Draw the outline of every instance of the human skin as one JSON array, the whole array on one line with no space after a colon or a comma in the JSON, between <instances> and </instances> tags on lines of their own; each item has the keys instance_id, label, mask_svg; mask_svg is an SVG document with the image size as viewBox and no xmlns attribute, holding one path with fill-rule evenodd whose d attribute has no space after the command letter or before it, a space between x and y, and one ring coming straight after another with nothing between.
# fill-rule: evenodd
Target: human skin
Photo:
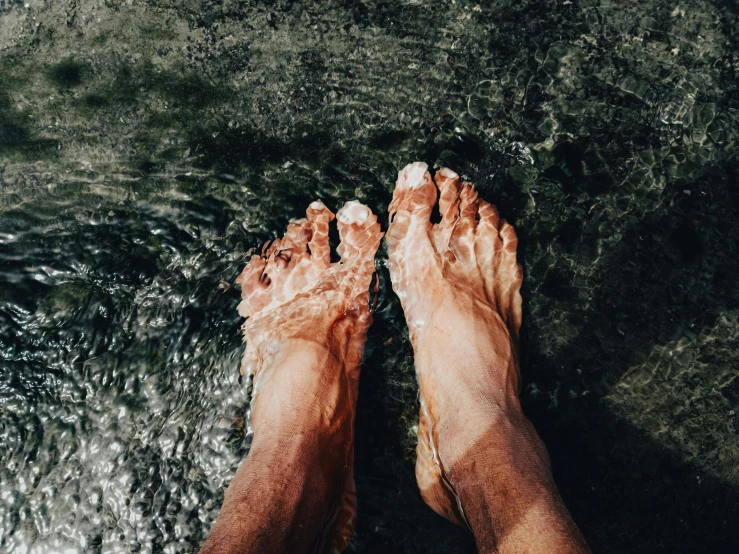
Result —
<instances>
[{"instance_id":1,"label":"human skin","mask_svg":"<svg viewBox=\"0 0 739 554\"><path fill-rule=\"evenodd\" d=\"M425 164L414 163L400 172L390 210L391 223L386 237L393 288L401 300L410 331L421 398L416 474L423 498L438 513L472 529L479 552L577 553L590 551L564 505L554 484L545 447L522 411L519 399L518 339L521 322L521 269L516 260L517 237L512 226L500 218L494 206L478 198L474 188L449 169L438 170L433 181ZM437 198L442 221L432 225L430 217Z\"/></svg>"},{"instance_id":2,"label":"human skin","mask_svg":"<svg viewBox=\"0 0 739 554\"><path fill-rule=\"evenodd\" d=\"M521 409L519 400L518 335L521 323L521 269L516 260L517 239L513 227L500 218L495 207L484 201L450 169L440 169L433 181L425 164L415 163L400 171L390 212L387 240L392 285L401 300L413 343L421 399L416 474L422 497L438 513L473 530L479 552L578 553L590 551L557 492L544 446ZM306 219L291 223L286 236L252 259L238 279L242 286L241 314L248 318L244 328L247 345L243 367L255 376L255 396L252 403L253 447L227 490L221 513L201 553L337 552L346 548L357 516L353 477L353 430L360 363L370 319L367 294L374 269L372 261L381 235L375 216L360 203L350 203L338 213L342 263L329 264L328 224L333 216L321 203L313 203ZM431 224L431 212L438 199L441 222Z\"/></svg>"},{"instance_id":3,"label":"human skin","mask_svg":"<svg viewBox=\"0 0 739 554\"><path fill-rule=\"evenodd\" d=\"M369 291L374 272L374 256L382 236L377 219L368 208L356 202L348 202L337 214L341 244L337 249L342 261L331 264L327 228L334 215L320 202L312 203L305 219L291 222L287 234L267 247L261 256L254 256L237 280L243 288L239 313L248 318L244 326L246 348L241 370L255 376L252 410L253 445L227 490L221 512L201 550L201 554L334 552L344 550L353 532L356 518L356 498L353 476L354 420L360 364L370 320Z\"/></svg>"}]
</instances>

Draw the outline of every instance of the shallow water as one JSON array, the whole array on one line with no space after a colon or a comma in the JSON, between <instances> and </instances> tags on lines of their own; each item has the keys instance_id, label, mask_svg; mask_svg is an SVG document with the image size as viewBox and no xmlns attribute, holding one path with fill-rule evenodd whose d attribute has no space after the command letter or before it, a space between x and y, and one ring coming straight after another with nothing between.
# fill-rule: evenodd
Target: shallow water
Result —
<instances>
[{"instance_id":1,"label":"shallow water","mask_svg":"<svg viewBox=\"0 0 739 554\"><path fill-rule=\"evenodd\" d=\"M238 289L232 285L248 250L277 235L317 197L333 209L356 197L384 215L398 168L415 159L449 166L473 181L518 229L524 270L523 391L524 406L547 443L563 496L596 552L735 552L739 544L736 497L739 485L738 303L739 49L737 10L733 3L644 1L626 6L604 0L504 2L217 2L0 2L0 550L11 552L189 552L197 549L218 513L224 489L247 451L248 382L239 380ZM379 253L383 295L370 334L360 393L356 467L360 516L352 548L361 552L472 552L470 536L435 516L418 498L412 471L418 398L405 326Z\"/></svg>"}]
</instances>

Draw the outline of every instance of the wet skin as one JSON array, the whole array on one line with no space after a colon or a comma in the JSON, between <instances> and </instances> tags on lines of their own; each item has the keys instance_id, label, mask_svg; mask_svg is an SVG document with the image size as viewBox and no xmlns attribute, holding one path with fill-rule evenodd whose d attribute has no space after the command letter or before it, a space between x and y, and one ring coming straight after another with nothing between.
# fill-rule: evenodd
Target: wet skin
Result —
<instances>
[{"instance_id":1,"label":"wet skin","mask_svg":"<svg viewBox=\"0 0 739 554\"><path fill-rule=\"evenodd\" d=\"M237 280L243 288L239 312L247 318L243 333L247 344L241 370L254 375L254 396L252 407L253 447L227 490L221 513L201 551L205 553L341 551L353 533L356 516L356 499L353 476L353 431L359 372L367 330L371 322L368 293L374 273L374 256L382 236L376 216L358 202L349 202L337 213L341 262L331 264L327 229L334 215L320 202L314 202L307 211L307 219L291 222L285 237L269 245L261 256L254 256Z\"/></svg>"},{"instance_id":2,"label":"wet skin","mask_svg":"<svg viewBox=\"0 0 739 554\"><path fill-rule=\"evenodd\" d=\"M421 398L416 474L421 493L428 506L452 521L470 526L480 552L589 552L587 546L561 500L551 475L546 449L522 412L518 397L518 335L521 322L521 269L516 262L516 231L451 170L440 169L432 180L425 164L414 163L399 172L386 240L393 288L401 300L411 334ZM369 324L368 293L374 270L373 260L381 235L376 217L363 205L351 201L338 214L341 263L329 264L328 225L333 216L321 203L311 204L306 219L290 223L287 235L250 261L240 276L246 348L243 369L255 375L255 396L252 404L253 446L227 491L221 514L201 552L332 552L344 550L355 526L356 508L353 475L353 429L360 361ZM438 200L442 221L432 225L430 214Z\"/></svg>"},{"instance_id":3,"label":"wet skin","mask_svg":"<svg viewBox=\"0 0 739 554\"><path fill-rule=\"evenodd\" d=\"M496 208L478 197L473 187L447 168L437 171L433 182L424 164L411 164L400 172L391 208L391 224L386 235L393 288L400 297L410 330L421 397L416 474L423 499L441 515L472 528L479 552L588 552L588 548L560 498L551 475L547 453L530 422L523 415L518 397L518 339L521 322L521 268L516 262L517 239L513 227L500 218ZM442 221L434 225L429 219L437 197Z\"/></svg>"}]
</instances>

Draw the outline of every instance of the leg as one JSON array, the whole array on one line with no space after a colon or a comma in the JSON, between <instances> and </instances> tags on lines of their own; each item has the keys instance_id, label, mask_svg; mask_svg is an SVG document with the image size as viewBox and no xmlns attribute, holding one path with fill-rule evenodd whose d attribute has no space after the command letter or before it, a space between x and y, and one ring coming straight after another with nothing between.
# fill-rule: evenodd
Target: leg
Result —
<instances>
[{"instance_id":1,"label":"leg","mask_svg":"<svg viewBox=\"0 0 739 554\"><path fill-rule=\"evenodd\" d=\"M251 422L254 436L251 450L227 490L221 513L201 550L203 554L230 553L339 552L345 548L353 531L356 512L353 475L353 431L359 368L369 323L368 292L374 269L374 257L381 235L376 217L363 205L350 201L338 212L341 263L330 264L328 225L333 216L321 202L312 203L306 219L291 222L287 234L249 262L237 281L243 286L239 313L248 318L244 326L246 349L241 369L255 375Z\"/></svg>"},{"instance_id":2,"label":"leg","mask_svg":"<svg viewBox=\"0 0 739 554\"><path fill-rule=\"evenodd\" d=\"M391 208L391 223L387 236L392 286L400 297L409 326L421 394L421 415L416 473L424 500L441 515L472 528L480 552L588 552L587 546L561 500L551 475L547 452L530 423L523 414L518 398L517 342L521 319L521 270L516 261L517 238L512 227L500 218L494 207L479 198L471 185L461 183L457 174L445 168L437 172L433 183L424 163L414 163L400 172ZM429 216L438 196L442 220L438 225L430 224Z\"/></svg>"}]
</instances>

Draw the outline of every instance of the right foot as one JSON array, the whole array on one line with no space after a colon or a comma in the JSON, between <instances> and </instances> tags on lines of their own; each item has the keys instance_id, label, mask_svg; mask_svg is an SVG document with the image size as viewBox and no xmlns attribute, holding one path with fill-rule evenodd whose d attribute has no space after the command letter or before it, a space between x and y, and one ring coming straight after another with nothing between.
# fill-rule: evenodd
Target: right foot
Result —
<instances>
[{"instance_id":1,"label":"right foot","mask_svg":"<svg viewBox=\"0 0 739 554\"><path fill-rule=\"evenodd\" d=\"M400 170L390 210L391 223L386 236L392 285L401 300L413 344L421 401L417 453L416 476L424 500L438 513L460 524L464 523L464 514L447 471L485 431L474 424L449 427L449 421L440 419L439 414L456 414L472 423L480 410L491 410L480 398L501 407L517 403L519 378L517 356L518 335L521 323L521 268L516 262L517 238L513 227L500 217L495 207L479 198L471 184L461 182L457 174L446 168L437 171L433 182L425 164L416 162ZM430 217L438 196L441 221L432 225ZM438 440L440 436L455 436L454 444ZM453 371L464 361L465 372Z\"/></svg>"}]
</instances>

